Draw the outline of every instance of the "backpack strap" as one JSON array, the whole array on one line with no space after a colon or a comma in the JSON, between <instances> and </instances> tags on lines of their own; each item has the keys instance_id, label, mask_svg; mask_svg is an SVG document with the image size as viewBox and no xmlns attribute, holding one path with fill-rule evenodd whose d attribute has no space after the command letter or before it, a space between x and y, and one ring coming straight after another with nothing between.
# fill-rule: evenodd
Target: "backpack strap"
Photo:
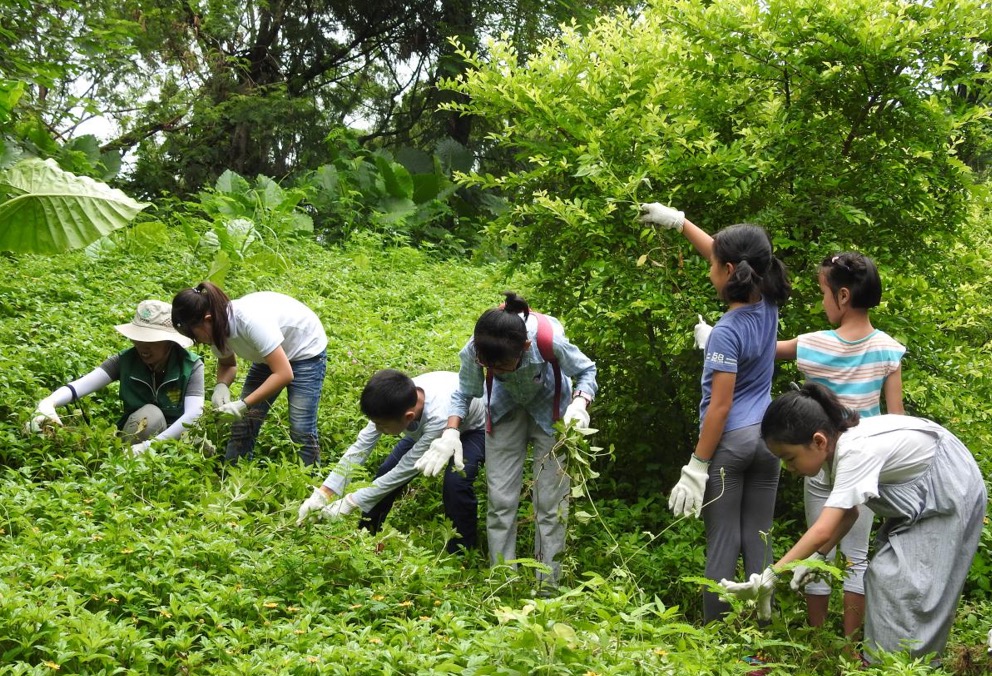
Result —
<instances>
[{"instance_id":1,"label":"backpack strap","mask_svg":"<svg viewBox=\"0 0 992 676\"><path fill-rule=\"evenodd\" d=\"M537 324L537 345L540 353L545 362L552 364L555 378L555 390L553 408L553 422L557 422L560 418L560 407L562 384L562 373L558 361L553 352L553 328L548 316L530 310L530 315L535 317ZM486 394L486 430L487 434L492 432L492 424L490 406L494 375L490 367L486 367L485 372Z\"/></svg>"},{"instance_id":2,"label":"backpack strap","mask_svg":"<svg viewBox=\"0 0 992 676\"><path fill-rule=\"evenodd\" d=\"M560 408L562 384L562 373L558 361L553 352L553 328L549 319L543 314L532 312L537 320L537 342L539 351L543 359L552 365L555 378L555 391L553 409L553 422L557 422L560 418Z\"/></svg>"}]
</instances>

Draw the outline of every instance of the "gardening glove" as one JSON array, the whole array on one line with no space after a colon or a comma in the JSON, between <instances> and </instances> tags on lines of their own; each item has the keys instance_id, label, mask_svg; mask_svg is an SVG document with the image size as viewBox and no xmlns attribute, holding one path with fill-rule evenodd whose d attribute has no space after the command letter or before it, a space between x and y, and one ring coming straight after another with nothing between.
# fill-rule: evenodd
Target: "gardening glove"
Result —
<instances>
[{"instance_id":1,"label":"gardening glove","mask_svg":"<svg viewBox=\"0 0 992 676\"><path fill-rule=\"evenodd\" d=\"M992 656L992 629L990 629L988 636L988 651L987 651L990 656Z\"/></svg>"},{"instance_id":2,"label":"gardening glove","mask_svg":"<svg viewBox=\"0 0 992 676\"><path fill-rule=\"evenodd\" d=\"M793 576L789 586L793 591L800 592L810 583L822 575L822 571L801 564L796 566L792 570ZM805 560L824 562L826 560L826 556L818 552L816 552Z\"/></svg>"},{"instance_id":3,"label":"gardening glove","mask_svg":"<svg viewBox=\"0 0 992 676\"><path fill-rule=\"evenodd\" d=\"M34 416L29 424L29 432L37 434L42 432L45 425L52 424L63 425L55 410L54 405L48 397L39 402L36 408Z\"/></svg>"},{"instance_id":4,"label":"gardening glove","mask_svg":"<svg viewBox=\"0 0 992 676\"><path fill-rule=\"evenodd\" d=\"M416 461L414 468L427 476L433 477L443 472L451 458L454 457L454 468L460 471L464 469L463 450L459 430L454 428L446 428L440 437L434 440L426 452Z\"/></svg>"},{"instance_id":5,"label":"gardening glove","mask_svg":"<svg viewBox=\"0 0 992 676\"><path fill-rule=\"evenodd\" d=\"M709 463L701 461L693 454L688 464L682 468L680 480L672 490L669 501L669 508L675 516L679 517L692 514L698 518L702 509L705 486L708 479L708 471Z\"/></svg>"},{"instance_id":6,"label":"gardening glove","mask_svg":"<svg viewBox=\"0 0 992 676\"><path fill-rule=\"evenodd\" d=\"M223 417L234 421L241 420L247 412L248 408L247 404L242 400L233 400L217 408L217 412Z\"/></svg>"},{"instance_id":7,"label":"gardening glove","mask_svg":"<svg viewBox=\"0 0 992 676\"><path fill-rule=\"evenodd\" d=\"M694 327L693 331L695 344L698 349L705 349L708 338L713 329L714 328L703 320L702 315L698 315L699 321Z\"/></svg>"},{"instance_id":8,"label":"gardening glove","mask_svg":"<svg viewBox=\"0 0 992 676\"><path fill-rule=\"evenodd\" d=\"M771 567L767 567L762 573L753 573L747 582L736 582L723 579L718 584L725 589L727 593L743 600L755 600L758 618L762 620L770 619L772 607L772 598L777 577L775 573Z\"/></svg>"},{"instance_id":9,"label":"gardening glove","mask_svg":"<svg viewBox=\"0 0 992 676\"><path fill-rule=\"evenodd\" d=\"M655 202L653 203L645 203L640 205L641 213L639 220L642 224L652 224L665 229L673 229L680 233L682 232L685 218L684 212L676 210L670 207Z\"/></svg>"},{"instance_id":10,"label":"gardening glove","mask_svg":"<svg viewBox=\"0 0 992 676\"><path fill-rule=\"evenodd\" d=\"M563 421L566 426L573 425L578 428L588 428L590 423L590 417L587 411L587 402L585 398L581 396L576 396L572 401L565 411Z\"/></svg>"},{"instance_id":11,"label":"gardening glove","mask_svg":"<svg viewBox=\"0 0 992 676\"><path fill-rule=\"evenodd\" d=\"M151 444L151 440L147 440L132 445L130 449L132 455L136 457L142 454L149 448Z\"/></svg>"},{"instance_id":12,"label":"gardening glove","mask_svg":"<svg viewBox=\"0 0 992 676\"><path fill-rule=\"evenodd\" d=\"M328 503L328 497L320 488L316 488L310 497L301 504L298 511L298 515L297 526L301 525L306 520L308 516L323 509Z\"/></svg>"},{"instance_id":13,"label":"gardening glove","mask_svg":"<svg viewBox=\"0 0 992 676\"><path fill-rule=\"evenodd\" d=\"M231 396L229 386L223 383L217 383L213 391L211 398L211 403L214 409L218 409L231 402Z\"/></svg>"},{"instance_id":14,"label":"gardening glove","mask_svg":"<svg viewBox=\"0 0 992 676\"><path fill-rule=\"evenodd\" d=\"M322 518L326 520L336 520L348 514L358 507L349 493L343 498L339 499L324 507L320 511Z\"/></svg>"}]
</instances>

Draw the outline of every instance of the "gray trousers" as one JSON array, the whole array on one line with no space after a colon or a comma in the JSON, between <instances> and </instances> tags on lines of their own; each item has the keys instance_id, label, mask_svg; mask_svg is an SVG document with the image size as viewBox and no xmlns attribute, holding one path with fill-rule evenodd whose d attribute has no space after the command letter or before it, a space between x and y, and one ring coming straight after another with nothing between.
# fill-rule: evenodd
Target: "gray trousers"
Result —
<instances>
[{"instance_id":1,"label":"gray trousers","mask_svg":"<svg viewBox=\"0 0 992 676\"><path fill-rule=\"evenodd\" d=\"M737 559L743 554L744 580L773 563L770 535L781 463L767 448L760 437L760 425L756 424L724 433L709 466L709 477L704 496L704 504L711 503L702 510L706 533L707 550L705 574L710 580L737 579ZM704 619L708 622L718 619L730 608L716 593L704 592Z\"/></svg>"},{"instance_id":2,"label":"gray trousers","mask_svg":"<svg viewBox=\"0 0 992 676\"><path fill-rule=\"evenodd\" d=\"M134 444L152 439L162 433L168 426L164 415L160 408L153 404L146 404L132 413L125 421L121 429L123 439L130 444Z\"/></svg>"},{"instance_id":3,"label":"gray trousers","mask_svg":"<svg viewBox=\"0 0 992 676\"><path fill-rule=\"evenodd\" d=\"M868 562L868 553L871 530L874 518L873 512L866 505L860 505L858 519L841 541L840 548L847 560L848 564L843 584L844 591L864 595L864 577ZM811 527L819 517L832 488L825 483L820 475L816 477L807 477L804 482L804 498L807 527ZM806 586L805 591L806 595L829 596L831 589L831 583L829 579L820 578ZM834 562L836 547L825 556L828 562Z\"/></svg>"},{"instance_id":4,"label":"gray trousers","mask_svg":"<svg viewBox=\"0 0 992 676\"><path fill-rule=\"evenodd\" d=\"M986 488L980 471L968 449L951 433L938 428L939 442L931 467L919 478L897 485L879 485L879 497L869 502L885 520L878 534L875 553L865 577L866 607L864 642L871 660L875 660L874 650L895 651L907 649L914 658L932 652L940 654L944 650L967 575L980 541L987 504Z\"/></svg>"},{"instance_id":5,"label":"gray trousers","mask_svg":"<svg viewBox=\"0 0 992 676\"><path fill-rule=\"evenodd\" d=\"M533 479L532 500L535 513L535 535L534 558L552 569L550 576L538 572L538 580L556 584L560 575L560 562L554 560L564 549L570 482L557 456L550 452L556 439L544 432L524 409L517 408L501 419L486 436L486 471L488 494L487 533L490 560L492 564L516 559L517 514L523 485L523 471L529 443L533 449Z\"/></svg>"}]
</instances>

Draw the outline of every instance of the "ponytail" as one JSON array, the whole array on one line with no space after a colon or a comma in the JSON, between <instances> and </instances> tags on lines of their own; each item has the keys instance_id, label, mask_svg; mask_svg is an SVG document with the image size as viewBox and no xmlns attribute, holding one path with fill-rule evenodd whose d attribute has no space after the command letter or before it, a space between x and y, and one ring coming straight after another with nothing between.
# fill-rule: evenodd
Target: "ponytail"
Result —
<instances>
[{"instance_id":1,"label":"ponytail","mask_svg":"<svg viewBox=\"0 0 992 676\"><path fill-rule=\"evenodd\" d=\"M786 444L805 445L811 442L815 433L820 432L835 440L844 432L858 424L860 417L857 412L844 407L833 393L825 387L816 383L807 382L797 391L790 391L775 399L768 407L761 423L761 436L766 443L773 442Z\"/></svg>"},{"instance_id":2,"label":"ponytail","mask_svg":"<svg viewBox=\"0 0 992 676\"><path fill-rule=\"evenodd\" d=\"M770 264L769 268L762 280L761 289L763 295L777 306L780 307L785 304L791 295L791 284L785 264L777 257L773 255Z\"/></svg>"},{"instance_id":3,"label":"ponytail","mask_svg":"<svg viewBox=\"0 0 992 676\"><path fill-rule=\"evenodd\" d=\"M764 228L749 224L736 224L719 231L713 238L713 255L720 264L730 263L734 265L734 270L723 289L722 296L728 302L751 302L756 292L778 306L784 305L792 292L785 265L773 253L771 241Z\"/></svg>"},{"instance_id":4,"label":"ponytail","mask_svg":"<svg viewBox=\"0 0 992 676\"><path fill-rule=\"evenodd\" d=\"M521 353L528 338L526 323L531 309L525 300L514 292L504 292L505 300L503 305L488 310L481 315L474 328L474 345L478 360L484 364L495 364L512 359L516 359Z\"/></svg>"},{"instance_id":5,"label":"ponytail","mask_svg":"<svg viewBox=\"0 0 992 676\"><path fill-rule=\"evenodd\" d=\"M190 329L203 322L207 315L211 315L212 327L212 345L222 354L226 352L230 327L228 313L231 301L224 291L211 282L206 281L193 288L189 288L177 293L172 302L172 324L181 334L191 337Z\"/></svg>"}]
</instances>

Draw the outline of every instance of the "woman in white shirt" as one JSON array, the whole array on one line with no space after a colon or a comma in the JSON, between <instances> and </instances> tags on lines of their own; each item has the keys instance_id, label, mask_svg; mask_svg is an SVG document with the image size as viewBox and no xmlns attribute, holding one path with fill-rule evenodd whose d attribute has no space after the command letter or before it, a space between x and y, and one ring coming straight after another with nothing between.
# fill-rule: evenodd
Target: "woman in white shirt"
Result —
<instances>
[{"instance_id":1,"label":"woman in white shirt","mask_svg":"<svg viewBox=\"0 0 992 676\"><path fill-rule=\"evenodd\" d=\"M321 390L325 374L327 337L319 319L310 308L289 296L272 292L256 292L232 301L220 288L208 281L194 288L186 289L175 296L172 306L172 320L176 330L199 343L210 345L219 362L211 403L220 413L234 420L225 458L233 463L243 456L251 457L258 432L275 399L283 389L287 389L291 439L300 446L300 458L306 466L319 462L317 414ZM237 375L237 356L252 363L241 391L241 400L232 399L229 388Z\"/></svg>"},{"instance_id":2,"label":"woman in white shirt","mask_svg":"<svg viewBox=\"0 0 992 676\"><path fill-rule=\"evenodd\" d=\"M765 412L761 432L766 444L791 472L813 477L823 469L831 492L820 515L798 542L775 564L745 583L720 582L731 594L758 599L759 614L770 614L770 601L777 570L786 563L809 559L820 560L845 534L858 517L858 505L865 504L884 520L865 577L866 612L864 641L869 662L877 651L909 650L913 657L943 651L962 590L981 535L987 500L984 481L971 452L950 432L929 420L903 415L882 415L859 420L858 414L841 406L834 394L819 384L809 383L776 399ZM794 567L792 587L801 589L813 572L803 565Z\"/></svg>"}]
</instances>

